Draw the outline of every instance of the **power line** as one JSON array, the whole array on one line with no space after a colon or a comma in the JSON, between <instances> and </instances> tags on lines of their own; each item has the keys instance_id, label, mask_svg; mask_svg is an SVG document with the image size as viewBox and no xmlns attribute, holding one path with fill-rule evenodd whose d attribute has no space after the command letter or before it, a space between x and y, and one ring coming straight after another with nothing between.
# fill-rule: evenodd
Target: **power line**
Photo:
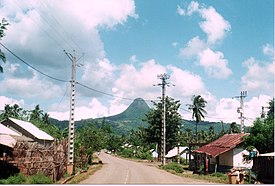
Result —
<instances>
[{"instance_id":1,"label":"power line","mask_svg":"<svg viewBox=\"0 0 275 186\"><path fill-rule=\"evenodd\" d=\"M50 12L51 12L53 11L50 11L49 6L47 3L48 2L40 1L45 8L45 9L49 10L46 15L50 16L48 15L50 15L54 21L59 27L63 32L64 33L65 33L70 40L71 40L74 45L80 49L80 51L84 51L82 49L74 40L64 28L54 15L49 13Z\"/></svg>"},{"instance_id":2,"label":"power line","mask_svg":"<svg viewBox=\"0 0 275 186\"><path fill-rule=\"evenodd\" d=\"M136 99L134 98L130 98L119 96L118 96L108 93L92 88L79 82L76 82L76 84L88 89L98 93L106 95L111 97L118 98L126 100L134 101ZM143 99L144 101L149 102L156 101L152 99L153 100L147 99Z\"/></svg>"},{"instance_id":3,"label":"power line","mask_svg":"<svg viewBox=\"0 0 275 186\"><path fill-rule=\"evenodd\" d=\"M24 60L17 55L8 48L3 44L0 42L1 47L2 46L10 53L19 60L25 64L29 67L43 75L51 79L62 82L70 82L70 81L59 79L49 75L41 71L34 67Z\"/></svg>"}]
</instances>

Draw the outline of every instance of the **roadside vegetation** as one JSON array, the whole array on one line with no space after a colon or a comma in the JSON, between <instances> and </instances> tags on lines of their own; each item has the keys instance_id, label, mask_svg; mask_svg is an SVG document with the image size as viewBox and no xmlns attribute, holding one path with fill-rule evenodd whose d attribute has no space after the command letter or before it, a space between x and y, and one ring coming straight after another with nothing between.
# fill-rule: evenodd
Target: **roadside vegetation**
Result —
<instances>
[{"instance_id":1,"label":"roadside vegetation","mask_svg":"<svg viewBox=\"0 0 275 186\"><path fill-rule=\"evenodd\" d=\"M0 184L52 184L53 182L50 178L46 176L42 173L40 173L30 176L25 176L19 173L6 179L2 179L0 180Z\"/></svg>"}]
</instances>

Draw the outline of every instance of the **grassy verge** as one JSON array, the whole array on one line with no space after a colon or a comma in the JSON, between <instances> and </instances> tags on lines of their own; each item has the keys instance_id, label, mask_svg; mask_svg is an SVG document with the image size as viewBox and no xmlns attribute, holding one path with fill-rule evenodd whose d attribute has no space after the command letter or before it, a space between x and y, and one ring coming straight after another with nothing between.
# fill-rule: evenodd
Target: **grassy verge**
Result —
<instances>
[{"instance_id":1,"label":"grassy verge","mask_svg":"<svg viewBox=\"0 0 275 186\"><path fill-rule=\"evenodd\" d=\"M220 173L213 173L211 174L204 175L194 174L184 174L180 175L182 176L194 179L206 180L210 182L217 183L228 184L229 182L228 176L226 174Z\"/></svg>"},{"instance_id":2,"label":"grassy verge","mask_svg":"<svg viewBox=\"0 0 275 186\"><path fill-rule=\"evenodd\" d=\"M95 165L91 165L87 171L85 172L80 173L75 175L73 178L66 182L66 184L77 184L86 179L91 175L95 173L98 170L102 168L102 164L93 164Z\"/></svg>"}]
</instances>

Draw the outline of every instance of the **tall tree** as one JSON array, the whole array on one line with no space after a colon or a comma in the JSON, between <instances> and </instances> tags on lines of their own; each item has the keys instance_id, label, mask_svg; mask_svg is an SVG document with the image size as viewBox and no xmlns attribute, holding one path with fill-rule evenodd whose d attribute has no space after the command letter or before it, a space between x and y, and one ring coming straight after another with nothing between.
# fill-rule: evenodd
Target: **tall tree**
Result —
<instances>
[{"instance_id":1,"label":"tall tree","mask_svg":"<svg viewBox=\"0 0 275 186\"><path fill-rule=\"evenodd\" d=\"M270 110L269 111L267 116L263 121L259 118L257 118L250 130L250 134L245 140L244 144L246 147L250 146L254 146L261 153L275 152L274 151L274 97L269 103Z\"/></svg>"},{"instance_id":2,"label":"tall tree","mask_svg":"<svg viewBox=\"0 0 275 186\"><path fill-rule=\"evenodd\" d=\"M202 118L204 118L204 115L208 113L205 110L205 109L207 102L204 98L199 95L198 96L194 95L192 98L192 104L187 104L188 108L188 109L192 111L192 116L193 120L195 117L196 125L196 140L198 143L198 135L197 126L200 121L202 121Z\"/></svg>"},{"instance_id":3,"label":"tall tree","mask_svg":"<svg viewBox=\"0 0 275 186\"><path fill-rule=\"evenodd\" d=\"M179 113L178 112L180 105L179 101L175 101L173 98L167 97L166 98L166 130L166 153L170 150L177 145L178 139L178 131L180 130L181 122L181 117ZM160 152L161 137L162 123L162 102L158 102L158 103L154 102L154 104L155 108L151 109L146 115L145 121L147 121L149 125L146 129L145 127L147 141L148 143L157 144L158 144L158 148Z\"/></svg>"},{"instance_id":4,"label":"tall tree","mask_svg":"<svg viewBox=\"0 0 275 186\"><path fill-rule=\"evenodd\" d=\"M0 41L1 41L5 34L4 31L6 30L6 26L9 25L9 24L5 18L4 17L0 23ZM6 62L6 58L5 55L1 50L0 48L0 60L5 63ZM3 73L3 68L0 64L0 72Z\"/></svg>"},{"instance_id":5,"label":"tall tree","mask_svg":"<svg viewBox=\"0 0 275 186\"><path fill-rule=\"evenodd\" d=\"M42 109L41 111L39 105L36 105L34 111L33 109L30 115L30 121L37 121L41 120L41 117L43 113Z\"/></svg>"}]
</instances>

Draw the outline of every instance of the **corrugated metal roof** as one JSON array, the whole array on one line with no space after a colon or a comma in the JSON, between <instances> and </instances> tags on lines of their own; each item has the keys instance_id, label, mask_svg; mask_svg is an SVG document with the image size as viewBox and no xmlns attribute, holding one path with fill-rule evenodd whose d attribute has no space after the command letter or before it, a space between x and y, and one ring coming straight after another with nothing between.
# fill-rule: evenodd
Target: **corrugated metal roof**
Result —
<instances>
[{"instance_id":1,"label":"corrugated metal roof","mask_svg":"<svg viewBox=\"0 0 275 186\"><path fill-rule=\"evenodd\" d=\"M0 134L14 135L19 136L21 135L19 134L7 127L0 123Z\"/></svg>"},{"instance_id":2,"label":"corrugated metal roof","mask_svg":"<svg viewBox=\"0 0 275 186\"><path fill-rule=\"evenodd\" d=\"M176 148L175 146L173 149L169 151L165 157L170 158L176 156L177 156L178 150L177 146ZM187 149L189 148L187 147L180 147L179 152L180 150L180 154Z\"/></svg>"},{"instance_id":3,"label":"corrugated metal roof","mask_svg":"<svg viewBox=\"0 0 275 186\"><path fill-rule=\"evenodd\" d=\"M23 129L27 131L38 139L45 140L54 140L54 138L45 132L41 130L34 125L32 123L16 119L12 118L9 118L12 122L23 128Z\"/></svg>"},{"instance_id":4,"label":"corrugated metal roof","mask_svg":"<svg viewBox=\"0 0 275 186\"><path fill-rule=\"evenodd\" d=\"M245 136L250 135L247 133L245 134L243 133L239 134L226 134L224 135L218 139L210 143L199 148L200 149L193 150L193 152L201 153L205 153L208 155L215 157L234 148L241 143L243 142L242 137Z\"/></svg>"},{"instance_id":5,"label":"corrugated metal roof","mask_svg":"<svg viewBox=\"0 0 275 186\"><path fill-rule=\"evenodd\" d=\"M9 135L4 134L0 134L0 144L13 148L17 141L11 136Z\"/></svg>"}]
</instances>

